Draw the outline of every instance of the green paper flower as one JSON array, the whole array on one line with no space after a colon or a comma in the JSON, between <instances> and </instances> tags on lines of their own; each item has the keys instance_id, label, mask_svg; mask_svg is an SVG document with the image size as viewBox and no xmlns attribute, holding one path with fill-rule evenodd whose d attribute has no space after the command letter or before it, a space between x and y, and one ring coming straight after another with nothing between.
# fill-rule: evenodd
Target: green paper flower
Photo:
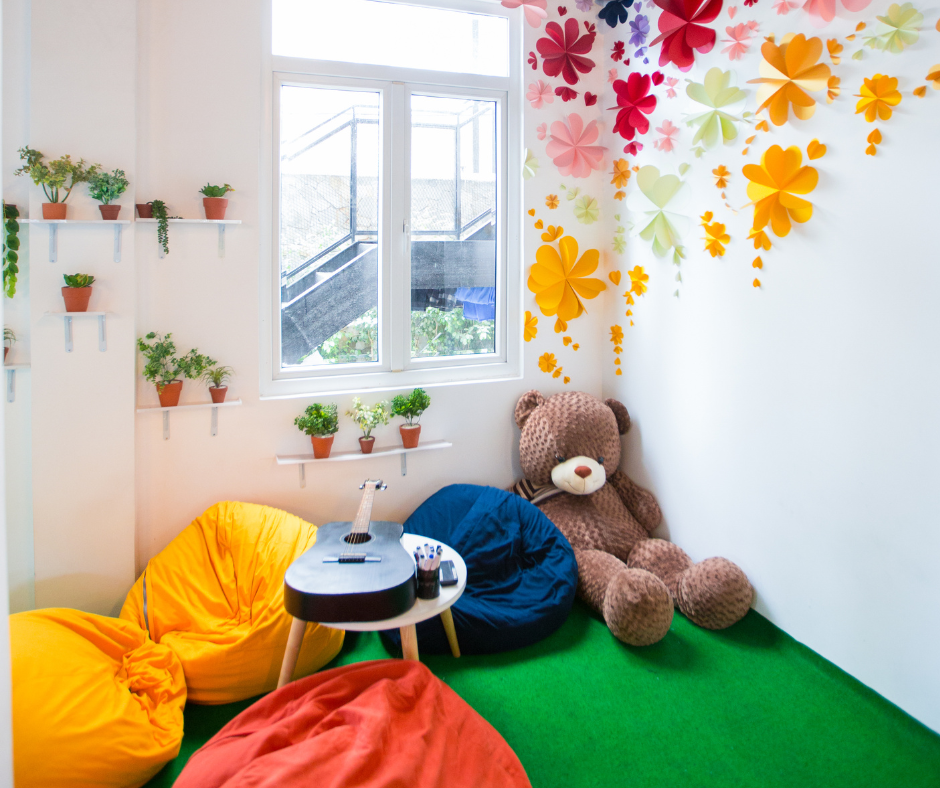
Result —
<instances>
[{"instance_id":1,"label":"green paper flower","mask_svg":"<svg viewBox=\"0 0 940 788\"><path fill-rule=\"evenodd\" d=\"M899 53L919 40L919 30L924 18L922 14L913 7L912 3L908 2L901 5L893 4L889 7L886 15L877 17L879 24L874 35L862 38L864 45L876 50L888 51L894 53Z\"/></svg>"},{"instance_id":2,"label":"green paper flower","mask_svg":"<svg viewBox=\"0 0 940 788\"><path fill-rule=\"evenodd\" d=\"M634 231L644 240L652 242L653 253L660 257L664 257L673 249L673 260L676 264L683 256L680 240L688 229L689 218L675 211L676 198L684 184L676 175L660 175L658 168L649 165L641 168L636 177L638 191L632 192L626 206L633 212L641 216L634 226ZM666 210L672 202L672 210Z\"/></svg>"},{"instance_id":3,"label":"green paper flower","mask_svg":"<svg viewBox=\"0 0 940 788\"><path fill-rule=\"evenodd\" d=\"M626 250L626 241L622 235L618 235L614 237L613 243L613 247L616 253L623 254Z\"/></svg>"},{"instance_id":4,"label":"green paper flower","mask_svg":"<svg viewBox=\"0 0 940 788\"><path fill-rule=\"evenodd\" d=\"M540 166L537 157L528 149L526 149L523 167L523 178L527 180L535 176Z\"/></svg>"},{"instance_id":5,"label":"green paper flower","mask_svg":"<svg viewBox=\"0 0 940 788\"><path fill-rule=\"evenodd\" d=\"M707 111L687 117L685 121L689 127L698 127L692 142L693 146L704 143L705 148L712 148L721 141L729 145L737 138L738 132L736 123L745 122L744 117L738 114L744 107L747 92L731 85L732 72L715 67L707 72L703 83L695 83L690 80L686 90L688 96L694 101L708 107Z\"/></svg>"},{"instance_id":6,"label":"green paper flower","mask_svg":"<svg viewBox=\"0 0 940 788\"><path fill-rule=\"evenodd\" d=\"M574 205L574 213L575 217L579 222L589 225L597 221L599 216L599 208L597 200L589 196L585 195L577 199Z\"/></svg>"}]
</instances>

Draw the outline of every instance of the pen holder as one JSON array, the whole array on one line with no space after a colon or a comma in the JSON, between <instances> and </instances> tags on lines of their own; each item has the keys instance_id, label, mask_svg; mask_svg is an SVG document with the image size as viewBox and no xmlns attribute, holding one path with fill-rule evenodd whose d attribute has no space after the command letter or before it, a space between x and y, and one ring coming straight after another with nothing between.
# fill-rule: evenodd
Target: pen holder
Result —
<instances>
[{"instance_id":1,"label":"pen holder","mask_svg":"<svg viewBox=\"0 0 940 788\"><path fill-rule=\"evenodd\" d=\"M441 585L440 584L440 567L436 569L428 570L417 569L417 597L421 599L434 599L440 596Z\"/></svg>"}]
</instances>

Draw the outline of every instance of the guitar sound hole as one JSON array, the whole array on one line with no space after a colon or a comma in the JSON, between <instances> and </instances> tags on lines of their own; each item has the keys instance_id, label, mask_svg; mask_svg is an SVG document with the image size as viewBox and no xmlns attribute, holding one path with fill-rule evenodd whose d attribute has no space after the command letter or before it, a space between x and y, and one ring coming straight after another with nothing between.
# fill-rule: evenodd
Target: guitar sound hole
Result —
<instances>
[{"instance_id":1,"label":"guitar sound hole","mask_svg":"<svg viewBox=\"0 0 940 788\"><path fill-rule=\"evenodd\" d=\"M372 540L371 534L365 533L349 533L343 538L346 543L353 544L361 544Z\"/></svg>"}]
</instances>

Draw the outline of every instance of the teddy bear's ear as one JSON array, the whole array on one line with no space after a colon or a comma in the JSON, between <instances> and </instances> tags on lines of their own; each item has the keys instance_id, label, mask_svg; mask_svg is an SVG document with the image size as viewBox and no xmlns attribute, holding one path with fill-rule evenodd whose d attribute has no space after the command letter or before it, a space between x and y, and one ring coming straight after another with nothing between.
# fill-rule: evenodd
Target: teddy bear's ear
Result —
<instances>
[{"instance_id":1,"label":"teddy bear's ear","mask_svg":"<svg viewBox=\"0 0 940 788\"><path fill-rule=\"evenodd\" d=\"M530 390L523 395L519 400L515 408L514 414L515 422L521 431L532 412L546 401L543 395L537 390Z\"/></svg>"},{"instance_id":2,"label":"teddy bear's ear","mask_svg":"<svg viewBox=\"0 0 940 788\"><path fill-rule=\"evenodd\" d=\"M608 397L604 402L613 412L615 416L620 434L623 435L629 430L631 422L627 409L620 401Z\"/></svg>"}]
</instances>

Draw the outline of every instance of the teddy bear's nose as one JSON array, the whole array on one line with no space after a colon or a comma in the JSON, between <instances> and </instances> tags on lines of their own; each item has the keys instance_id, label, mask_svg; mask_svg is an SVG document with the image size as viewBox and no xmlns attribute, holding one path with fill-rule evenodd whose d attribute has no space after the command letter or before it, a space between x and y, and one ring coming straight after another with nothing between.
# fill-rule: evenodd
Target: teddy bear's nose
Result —
<instances>
[{"instance_id":1,"label":"teddy bear's nose","mask_svg":"<svg viewBox=\"0 0 940 788\"><path fill-rule=\"evenodd\" d=\"M592 474L592 470L587 466L577 466L574 471L576 475L582 478L586 478Z\"/></svg>"}]
</instances>

